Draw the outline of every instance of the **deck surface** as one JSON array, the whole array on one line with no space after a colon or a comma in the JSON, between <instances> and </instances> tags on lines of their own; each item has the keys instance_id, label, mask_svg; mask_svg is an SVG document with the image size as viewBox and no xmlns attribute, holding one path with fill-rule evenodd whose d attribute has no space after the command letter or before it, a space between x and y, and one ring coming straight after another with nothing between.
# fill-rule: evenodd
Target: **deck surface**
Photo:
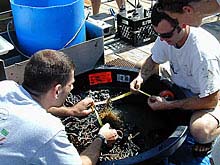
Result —
<instances>
[{"instance_id":1,"label":"deck surface","mask_svg":"<svg viewBox=\"0 0 220 165\"><path fill-rule=\"evenodd\" d=\"M148 44L143 46L137 47L135 47L129 44L122 41L114 42L114 39L112 39L113 43L107 46L104 46L105 62L106 63L108 63L113 64L115 60L119 59L119 61L127 61L127 63L123 65L139 68L141 67L141 65L150 54L151 46L152 48L153 44ZM109 8L110 9L111 8L115 11L116 15L118 12L118 8L115 0L111 1L105 0L106 1L102 1L102 3L100 7L100 13L105 13L110 14ZM145 9L149 9L152 5L153 2L148 0L141 0L140 2L143 6ZM86 5L85 5L91 12L92 14L91 2L88 1L90 0L85 0ZM126 2L126 10L130 10L134 8L129 4L131 3ZM133 0L128 0L133 4L135 4ZM114 64L118 65L118 61ZM109 39L104 39L107 40Z\"/></svg>"},{"instance_id":2,"label":"deck surface","mask_svg":"<svg viewBox=\"0 0 220 165\"><path fill-rule=\"evenodd\" d=\"M154 43L148 44L138 47L134 47L128 43L122 42L123 41L114 42L114 38L113 41L112 45L104 46L105 63L110 63L115 60L118 59L128 62L127 66L131 66L136 68L140 68L142 64L145 60L151 53L151 49ZM214 35L216 36L216 38L220 40L220 17L215 15L208 17L203 20L204 27ZM115 11L116 15L118 12L118 8L115 0L102 0L102 2L100 8L100 13L106 13L110 14L109 8L110 9L111 8ZM140 0L141 5L145 8L143 9L149 9L155 2L156 1L146 0ZM92 13L91 1L89 0L85 0L85 8ZM135 7L132 7L126 0L126 9L129 10L133 9ZM135 0L128 0L133 4L134 4ZM107 39L105 38L105 40L109 40ZM117 66L117 61L116 64ZM131 63L132 65L129 64Z\"/></svg>"}]
</instances>

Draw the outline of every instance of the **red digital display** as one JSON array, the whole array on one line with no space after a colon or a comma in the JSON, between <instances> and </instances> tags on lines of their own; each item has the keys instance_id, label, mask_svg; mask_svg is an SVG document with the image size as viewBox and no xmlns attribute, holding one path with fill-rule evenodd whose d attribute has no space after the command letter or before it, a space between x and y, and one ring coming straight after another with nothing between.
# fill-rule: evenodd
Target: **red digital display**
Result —
<instances>
[{"instance_id":1,"label":"red digital display","mask_svg":"<svg viewBox=\"0 0 220 165\"><path fill-rule=\"evenodd\" d=\"M112 81L112 73L110 72L101 72L97 73L89 74L89 81L90 85L94 85L107 83L111 83Z\"/></svg>"}]
</instances>

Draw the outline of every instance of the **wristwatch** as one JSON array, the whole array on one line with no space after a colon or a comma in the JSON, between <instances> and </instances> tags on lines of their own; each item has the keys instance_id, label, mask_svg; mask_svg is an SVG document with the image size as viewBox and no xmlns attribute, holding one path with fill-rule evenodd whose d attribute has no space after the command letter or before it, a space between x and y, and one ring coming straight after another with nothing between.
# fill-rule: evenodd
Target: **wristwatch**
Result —
<instances>
[{"instance_id":1,"label":"wristwatch","mask_svg":"<svg viewBox=\"0 0 220 165\"><path fill-rule=\"evenodd\" d=\"M103 144L107 144L107 141L103 135L99 134L98 134L96 138L97 138L101 139L102 143Z\"/></svg>"}]
</instances>

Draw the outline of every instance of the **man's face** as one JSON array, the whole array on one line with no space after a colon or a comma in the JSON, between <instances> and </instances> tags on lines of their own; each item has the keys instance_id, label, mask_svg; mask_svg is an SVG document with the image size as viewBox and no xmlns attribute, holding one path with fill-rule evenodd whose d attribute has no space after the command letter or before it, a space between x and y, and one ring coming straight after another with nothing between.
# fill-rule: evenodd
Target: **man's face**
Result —
<instances>
[{"instance_id":1,"label":"man's face","mask_svg":"<svg viewBox=\"0 0 220 165\"><path fill-rule=\"evenodd\" d=\"M171 18L176 19L177 19L181 27L182 24L186 24L188 25L197 27L201 25L202 21L202 17L201 13L192 7L190 6L184 6L183 9L183 13L180 13L165 11L166 15L167 13Z\"/></svg>"},{"instance_id":2,"label":"man's face","mask_svg":"<svg viewBox=\"0 0 220 165\"><path fill-rule=\"evenodd\" d=\"M73 70L70 76L70 78L67 84L65 85L67 86L62 87L58 96L57 103L58 105L56 106L62 106L66 99L69 94L74 87L73 86L73 85L75 81L74 76L74 72Z\"/></svg>"},{"instance_id":3,"label":"man's face","mask_svg":"<svg viewBox=\"0 0 220 165\"><path fill-rule=\"evenodd\" d=\"M169 45L173 45L175 46L177 42L181 39L181 36L178 31L177 27L178 26L174 27L166 20L164 19L158 24L157 28L156 26L154 26L154 30L158 33L159 36L161 41L166 41Z\"/></svg>"}]
</instances>

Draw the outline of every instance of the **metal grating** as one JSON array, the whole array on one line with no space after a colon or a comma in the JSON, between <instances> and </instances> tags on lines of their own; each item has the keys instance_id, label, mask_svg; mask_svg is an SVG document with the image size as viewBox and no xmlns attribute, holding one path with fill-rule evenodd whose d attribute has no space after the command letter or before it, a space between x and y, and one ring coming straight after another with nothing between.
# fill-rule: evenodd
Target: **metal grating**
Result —
<instances>
[{"instance_id":1,"label":"metal grating","mask_svg":"<svg viewBox=\"0 0 220 165\"><path fill-rule=\"evenodd\" d=\"M108 66L116 66L125 67L129 67L134 68L135 66L135 64L120 58L117 58L113 60L106 63L105 65Z\"/></svg>"}]
</instances>

